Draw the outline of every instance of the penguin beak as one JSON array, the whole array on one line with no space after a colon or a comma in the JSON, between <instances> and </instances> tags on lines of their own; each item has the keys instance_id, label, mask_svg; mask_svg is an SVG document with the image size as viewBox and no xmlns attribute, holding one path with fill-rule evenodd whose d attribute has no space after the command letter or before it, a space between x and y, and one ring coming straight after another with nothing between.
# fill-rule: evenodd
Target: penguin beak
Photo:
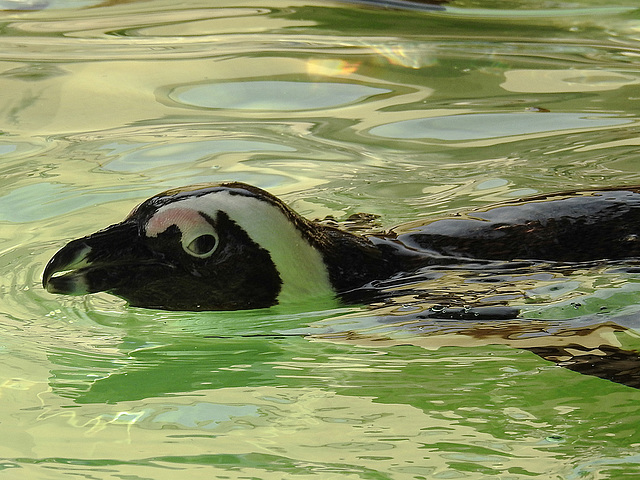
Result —
<instances>
[{"instance_id":1,"label":"penguin beak","mask_svg":"<svg viewBox=\"0 0 640 480\"><path fill-rule=\"evenodd\" d=\"M116 289L131 273L131 266L146 262L150 264L153 260L149 251L141 245L136 223L125 221L88 236L70 242L56 253L46 266L43 275L43 286L49 293L80 295Z\"/></svg>"},{"instance_id":2,"label":"penguin beak","mask_svg":"<svg viewBox=\"0 0 640 480\"><path fill-rule=\"evenodd\" d=\"M88 258L93 249L84 240L86 239L79 239L71 242L57 252L54 256L48 263L43 274L43 287L51 293L74 294L78 294L89 293L81 270L89 266Z\"/></svg>"}]
</instances>

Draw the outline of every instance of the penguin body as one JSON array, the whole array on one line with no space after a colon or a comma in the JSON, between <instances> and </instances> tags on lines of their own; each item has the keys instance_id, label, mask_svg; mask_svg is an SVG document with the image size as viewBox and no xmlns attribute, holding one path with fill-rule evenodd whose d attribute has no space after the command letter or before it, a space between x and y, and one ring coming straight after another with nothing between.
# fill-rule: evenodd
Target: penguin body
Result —
<instances>
[{"instance_id":1,"label":"penguin body","mask_svg":"<svg viewBox=\"0 0 640 480\"><path fill-rule=\"evenodd\" d=\"M441 255L492 260L532 260L566 262L587 262L601 260L620 260L640 257L640 194L638 189L632 188L626 190L575 192L528 198L513 203L494 206L488 209L477 210L464 215L401 228L405 233L398 236L399 241L413 248L433 251Z\"/></svg>"},{"instance_id":2,"label":"penguin body","mask_svg":"<svg viewBox=\"0 0 640 480\"><path fill-rule=\"evenodd\" d=\"M396 274L436 265L483 261L504 261L521 260L563 262L632 259L640 257L640 193L635 189L567 194L535 198L471 213L465 216L413 223L379 235L359 236L303 218L274 196L258 188L237 182L186 187L158 194L137 206L124 221L88 236L72 241L56 253L45 268L42 285L51 293L80 294L106 291L126 299L133 306L174 310L230 310L260 308L324 297L340 296L352 298L349 294L375 280L384 280Z\"/></svg>"}]
</instances>

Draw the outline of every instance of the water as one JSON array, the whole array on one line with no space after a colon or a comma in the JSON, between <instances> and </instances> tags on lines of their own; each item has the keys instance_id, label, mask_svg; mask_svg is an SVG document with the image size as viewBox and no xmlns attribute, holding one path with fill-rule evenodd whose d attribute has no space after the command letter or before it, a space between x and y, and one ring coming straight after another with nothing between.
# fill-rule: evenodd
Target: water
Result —
<instances>
[{"instance_id":1,"label":"water","mask_svg":"<svg viewBox=\"0 0 640 480\"><path fill-rule=\"evenodd\" d=\"M639 475L638 390L556 366L526 349L538 345L638 348L638 275L616 266L494 277L482 282L474 272L450 270L420 286L433 294L425 303L408 295L386 305L311 305L300 311L173 313L131 308L107 294L75 299L47 294L40 286L42 267L64 242L121 220L136 203L166 188L201 182L239 180L270 190L310 219L332 215L340 220L360 211L380 216L378 228L536 193L640 183L637 164L640 11L635 0L553 2L455 1L438 10L388 10L361 5L318 2L173 2L11 1L1 2L0 67L0 238L0 365L1 478L120 478L525 479L621 479ZM470 323L420 318L437 303L463 305L470 299L524 307L523 319Z\"/></svg>"}]
</instances>

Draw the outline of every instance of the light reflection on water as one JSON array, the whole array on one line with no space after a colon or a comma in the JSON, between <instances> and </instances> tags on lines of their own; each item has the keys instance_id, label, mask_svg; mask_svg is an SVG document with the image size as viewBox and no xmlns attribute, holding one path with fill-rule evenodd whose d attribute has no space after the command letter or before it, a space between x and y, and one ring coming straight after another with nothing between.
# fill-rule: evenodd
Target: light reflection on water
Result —
<instances>
[{"instance_id":1,"label":"light reflection on water","mask_svg":"<svg viewBox=\"0 0 640 480\"><path fill-rule=\"evenodd\" d=\"M408 120L382 125L369 130L371 134L394 139L415 138L431 138L450 141L510 137L548 132L559 134L567 130L575 131L583 128L590 129L608 126L617 126L631 123L629 119L604 118L600 115L593 117L587 117L583 114L573 114L569 113L555 114L551 113L543 116L525 113L519 114L476 114L445 116L422 119Z\"/></svg>"},{"instance_id":2,"label":"light reflection on water","mask_svg":"<svg viewBox=\"0 0 640 480\"><path fill-rule=\"evenodd\" d=\"M57 2L4 2L0 46L0 125L0 238L0 327L2 423L6 441L0 441L1 468L27 478L60 478L71 473L109 479L105 465L117 476L164 475L179 467L191 476L363 478L611 478L638 473L637 390L560 368L520 348L555 341L637 349L637 273L612 267L551 274L503 275L479 283L473 273L455 269L418 282L427 300L400 291L391 302L368 305L308 305L300 311L209 312L196 314L135 309L108 295L64 299L45 293L39 283L43 265L63 242L121 220L138 201L167 188L208 181L239 180L269 189L311 219L365 212L381 215L381 227L541 192L638 183L637 155L637 5L621 0L606 8L587 0L550 10L498 0L480 11L463 2L430 12L372 9L359 6L271 2L266 5L192 3L188 8L155 0L117 4ZM465 306L471 300L492 304L503 301L523 308L525 320L466 322L423 317L435 304Z\"/></svg>"},{"instance_id":3,"label":"light reflection on water","mask_svg":"<svg viewBox=\"0 0 640 480\"><path fill-rule=\"evenodd\" d=\"M178 88L172 92L171 97L184 104L209 108L226 109L281 111L288 111L322 109L341 106L361 102L372 96L390 92L389 90L345 83L318 83L275 81L244 81L246 82L218 83Z\"/></svg>"}]
</instances>

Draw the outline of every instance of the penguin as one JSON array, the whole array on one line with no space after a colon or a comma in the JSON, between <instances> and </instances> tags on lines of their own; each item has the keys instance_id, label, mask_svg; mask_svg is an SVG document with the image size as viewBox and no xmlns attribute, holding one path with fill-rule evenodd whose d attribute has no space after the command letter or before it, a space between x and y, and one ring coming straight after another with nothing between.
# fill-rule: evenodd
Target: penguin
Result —
<instances>
[{"instance_id":1,"label":"penguin","mask_svg":"<svg viewBox=\"0 0 640 480\"><path fill-rule=\"evenodd\" d=\"M190 311L255 309L325 298L336 298L357 301L357 294L373 284L402 274L447 265L479 265L490 268L515 262L527 262L531 265L634 260L640 257L640 187L593 191L577 191L528 198L444 218L417 221L381 233L360 235L302 217L278 198L259 188L238 182L188 186L163 192L141 203L122 221L90 235L69 242L53 256L44 269L43 286L49 293L81 295L104 291L119 296L135 307Z\"/></svg>"}]
</instances>

